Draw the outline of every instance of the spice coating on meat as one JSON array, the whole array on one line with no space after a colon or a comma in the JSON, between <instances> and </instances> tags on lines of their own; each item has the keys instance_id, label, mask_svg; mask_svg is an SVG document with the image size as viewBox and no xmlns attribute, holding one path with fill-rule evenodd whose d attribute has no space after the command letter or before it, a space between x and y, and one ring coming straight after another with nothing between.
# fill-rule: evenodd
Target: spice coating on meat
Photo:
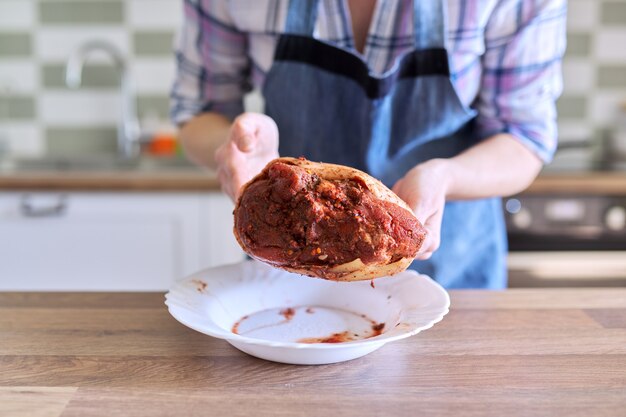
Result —
<instances>
[{"instance_id":1,"label":"spice coating on meat","mask_svg":"<svg viewBox=\"0 0 626 417\"><path fill-rule=\"evenodd\" d=\"M275 266L312 269L335 266L351 262L358 258L365 264L390 264L402 258L414 258L425 237L425 231L417 219L406 209L392 202L380 199L369 190L366 183L358 176L345 179L328 180L311 170L277 160L269 164L260 176L247 186L235 211L235 228L244 250L253 257Z\"/></svg>"}]
</instances>

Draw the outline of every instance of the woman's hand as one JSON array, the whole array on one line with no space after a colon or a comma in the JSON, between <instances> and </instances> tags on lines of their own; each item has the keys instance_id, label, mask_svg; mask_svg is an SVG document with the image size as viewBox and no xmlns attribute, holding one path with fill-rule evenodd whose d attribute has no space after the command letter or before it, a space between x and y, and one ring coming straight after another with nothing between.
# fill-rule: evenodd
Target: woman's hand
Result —
<instances>
[{"instance_id":1,"label":"woman's hand","mask_svg":"<svg viewBox=\"0 0 626 417\"><path fill-rule=\"evenodd\" d=\"M242 186L263 169L268 162L278 157L278 129L276 123L268 116L257 113L244 113L236 118L232 124L228 136L228 140L215 151L215 158L217 165L217 173L223 190L235 201L238 196Z\"/></svg>"},{"instance_id":2,"label":"woman's hand","mask_svg":"<svg viewBox=\"0 0 626 417\"><path fill-rule=\"evenodd\" d=\"M435 250L440 246L440 233L449 180L447 173L447 161L439 159L432 159L413 168L393 186L393 191L410 206L416 216L427 230L427 237L415 259L424 260L430 258Z\"/></svg>"}]
</instances>

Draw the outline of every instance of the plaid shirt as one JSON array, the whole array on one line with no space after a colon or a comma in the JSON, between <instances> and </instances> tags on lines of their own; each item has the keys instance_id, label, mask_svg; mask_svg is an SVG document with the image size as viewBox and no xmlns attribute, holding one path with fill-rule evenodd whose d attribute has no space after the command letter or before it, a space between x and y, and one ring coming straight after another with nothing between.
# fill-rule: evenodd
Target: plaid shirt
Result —
<instances>
[{"instance_id":1,"label":"plaid shirt","mask_svg":"<svg viewBox=\"0 0 626 417\"><path fill-rule=\"evenodd\" d=\"M552 158L557 142L555 101L562 91L561 60L565 47L566 0L445 0L447 4L447 47L450 59L452 82L462 102L478 111L477 124L481 137L503 132L511 133L546 162ZM271 66L277 39L285 25L287 0L184 0L184 23L176 45L177 75L172 89L171 116L176 123L181 123L204 111L215 111L232 118L243 112L243 95L253 87L262 87L267 72ZM377 0L363 56L374 73L380 74L390 69L397 57L413 47L412 0ZM339 0L320 0L319 13L314 36L342 48L355 50L347 2Z\"/></svg>"}]
</instances>

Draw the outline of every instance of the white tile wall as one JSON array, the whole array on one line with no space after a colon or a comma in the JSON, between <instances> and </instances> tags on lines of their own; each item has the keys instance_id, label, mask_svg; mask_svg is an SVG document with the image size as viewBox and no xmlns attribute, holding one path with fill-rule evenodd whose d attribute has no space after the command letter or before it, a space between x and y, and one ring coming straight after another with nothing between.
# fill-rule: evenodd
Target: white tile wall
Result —
<instances>
[{"instance_id":1,"label":"white tile wall","mask_svg":"<svg viewBox=\"0 0 626 417\"><path fill-rule=\"evenodd\" d=\"M28 57L0 57L0 94L28 94L36 98L37 119L30 121L0 121L0 138L9 135L21 153L45 150L45 128L49 126L77 126L114 124L117 119L118 100L117 89L69 91L63 88L42 89L40 69L43 64L62 64L77 46L90 39L103 39L113 43L131 58L131 68L138 94L163 97L168 94L174 74L174 61L168 54L157 57L134 56L133 33L140 31L176 31L182 19L182 0L123 0L124 21L119 24L93 25L44 25L39 22L38 5L41 1L51 2L56 0L0 0L0 32L29 32L33 38L33 55ZM584 97L586 101L586 115L579 120L559 119L560 135L563 141L591 138L600 130L611 126L619 103L626 102L626 85L598 90L597 67L607 64L626 66L626 23L605 25L600 22L602 6L606 1L625 2L626 0L569 0L568 29L573 33L589 36L591 47L589 56L566 56L563 67L564 75L564 96ZM249 108L260 110L263 102L258 95L247 98ZM93 55L91 62L107 62L102 56ZM106 0L84 0L89 1L110 1ZM40 145L34 145L39 139Z\"/></svg>"},{"instance_id":2,"label":"white tile wall","mask_svg":"<svg viewBox=\"0 0 626 417\"><path fill-rule=\"evenodd\" d=\"M0 91L5 94L26 93L36 93L39 88L39 67L35 62L22 60L5 60L0 65Z\"/></svg>"},{"instance_id":3,"label":"white tile wall","mask_svg":"<svg viewBox=\"0 0 626 417\"><path fill-rule=\"evenodd\" d=\"M583 56L578 55L585 49L580 45L574 45L575 53L566 53L563 65L564 89L562 101L566 102L571 97L575 97L577 103L583 98L585 105L585 111L581 118L574 118L559 117L559 137L561 142L576 140L588 140L592 142L600 139L615 127L620 105L626 102L626 84L613 80L610 87L599 87L600 83L606 84L608 80L599 80L599 70L603 65L622 67L626 69L626 20L622 23L602 23L602 8L609 3L615 4L626 3L624 0L569 0L568 5L568 32L576 35L575 39L585 39L589 41L589 52ZM599 144L595 143L587 153L587 165L593 164L592 158L597 157L591 151Z\"/></svg>"},{"instance_id":4,"label":"white tile wall","mask_svg":"<svg viewBox=\"0 0 626 417\"><path fill-rule=\"evenodd\" d=\"M623 64L626 60L626 25L622 28L605 28L597 31L594 37L593 50L595 50L594 58L598 61L606 64L613 63Z\"/></svg>"},{"instance_id":5,"label":"white tile wall","mask_svg":"<svg viewBox=\"0 0 626 417\"><path fill-rule=\"evenodd\" d=\"M65 62L72 52L82 44L87 41L94 40L102 40L107 41L118 47L123 54L128 55L130 51L129 36L128 32L125 28L113 26L109 27L81 27L56 27L52 28L48 27L39 29L35 34L34 42L35 48L35 54L39 60L44 61L61 62ZM98 58L94 54L94 62L99 60L102 61L102 55Z\"/></svg>"},{"instance_id":6,"label":"white tile wall","mask_svg":"<svg viewBox=\"0 0 626 417\"><path fill-rule=\"evenodd\" d=\"M27 30L31 28L35 19L35 2L28 0L0 0L0 30L8 30L25 29Z\"/></svg>"},{"instance_id":7,"label":"white tile wall","mask_svg":"<svg viewBox=\"0 0 626 417\"><path fill-rule=\"evenodd\" d=\"M41 122L48 126L70 126L115 125L119 119L120 100L119 95L115 92L82 89L74 92L50 91L46 91L41 94L39 98L39 114Z\"/></svg>"},{"instance_id":8,"label":"white tile wall","mask_svg":"<svg viewBox=\"0 0 626 417\"><path fill-rule=\"evenodd\" d=\"M132 73L137 93L159 93L168 94L171 87L171 80L173 80L175 72L175 64L173 58L145 58L141 57L134 60L131 64L130 69Z\"/></svg>"},{"instance_id":9,"label":"white tile wall","mask_svg":"<svg viewBox=\"0 0 626 417\"><path fill-rule=\"evenodd\" d=\"M589 31L596 28L599 18L599 1L595 0L569 0L568 5L568 18L567 25L569 30L578 31Z\"/></svg>"},{"instance_id":10,"label":"white tile wall","mask_svg":"<svg viewBox=\"0 0 626 417\"><path fill-rule=\"evenodd\" d=\"M592 50L595 51L595 59L603 63L618 63L623 64L626 60L626 25L622 28L604 28L596 32L593 37L594 41Z\"/></svg>"},{"instance_id":11,"label":"white tile wall","mask_svg":"<svg viewBox=\"0 0 626 417\"><path fill-rule=\"evenodd\" d=\"M39 155L45 153L45 142L42 137L42 133L40 127L30 122L12 122L8 123L3 123L0 132L0 141L6 137L10 152L19 155Z\"/></svg>"},{"instance_id":12,"label":"white tile wall","mask_svg":"<svg viewBox=\"0 0 626 417\"><path fill-rule=\"evenodd\" d=\"M178 22L182 21L182 15L183 5L182 1L174 0L130 0L125 3L127 12L127 22L133 27L139 29L156 29L160 30L166 28L177 29Z\"/></svg>"},{"instance_id":13,"label":"white tile wall","mask_svg":"<svg viewBox=\"0 0 626 417\"><path fill-rule=\"evenodd\" d=\"M594 130L592 125L585 120L581 121L569 121L566 123L561 123L559 130L560 140L559 138L560 143L576 142L583 141L587 140L595 134Z\"/></svg>"},{"instance_id":14,"label":"white tile wall","mask_svg":"<svg viewBox=\"0 0 626 417\"><path fill-rule=\"evenodd\" d=\"M617 90L615 91L597 91L591 96L588 107L589 121L596 126L611 126L617 121L620 105L626 101L626 90Z\"/></svg>"},{"instance_id":15,"label":"white tile wall","mask_svg":"<svg viewBox=\"0 0 626 417\"><path fill-rule=\"evenodd\" d=\"M157 57L136 56L132 37L139 32L176 32L182 20L183 0L114 0L122 2L123 20L118 23L97 24L76 22L69 24L45 23L39 20L39 7L42 2L51 3L58 0L0 0L0 32L6 32L30 35L32 40L32 56L0 56L0 96L25 95L34 98L36 115L34 120L0 120L0 141L9 143L11 149L17 156L37 156L46 150L46 129L60 126L64 128L95 126L115 126L119 117L119 96L117 87L92 89L69 90L63 87L47 87L43 85L43 66L53 64L64 64L72 52L83 43L90 40L105 40L117 46L130 62L130 69L134 76L136 93L150 99L154 97L164 101L168 96L175 70L174 58L168 51ZM111 61L102 53L94 52L87 60L91 63L107 64ZM111 0L80 0L90 2L106 2ZM155 107L163 101L155 101Z\"/></svg>"},{"instance_id":16,"label":"white tile wall","mask_svg":"<svg viewBox=\"0 0 626 417\"><path fill-rule=\"evenodd\" d=\"M593 89L595 85L596 71L594 65L585 58L575 58L567 60L563 64L563 78L564 88L566 88L569 93L585 93Z\"/></svg>"}]
</instances>

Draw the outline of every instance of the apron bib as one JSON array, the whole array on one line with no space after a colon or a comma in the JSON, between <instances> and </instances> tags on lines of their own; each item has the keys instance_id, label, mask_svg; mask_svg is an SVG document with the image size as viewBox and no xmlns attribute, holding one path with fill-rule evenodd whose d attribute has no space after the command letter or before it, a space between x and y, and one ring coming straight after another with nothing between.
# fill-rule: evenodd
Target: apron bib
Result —
<instances>
[{"instance_id":1,"label":"apron bib","mask_svg":"<svg viewBox=\"0 0 626 417\"><path fill-rule=\"evenodd\" d=\"M276 121L280 132L279 151L281 156L305 157L310 160L347 165L369 173L390 187L416 165L431 158L450 158L478 142L474 129L475 110L464 107L452 85L445 42L445 17L442 1L414 1L415 49L399 57L391 69L380 75L374 75L359 55L313 38L318 2L314 0L291 0L288 8L285 33L279 37L273 63L264 83L265 113ZM441 232L441 246L428 261L414 261L410 267L430 276L448 288L503 288L506 284L505 258L506 250L505 231L500 198L446 203Z\"/></svg>"}]
</instances>

